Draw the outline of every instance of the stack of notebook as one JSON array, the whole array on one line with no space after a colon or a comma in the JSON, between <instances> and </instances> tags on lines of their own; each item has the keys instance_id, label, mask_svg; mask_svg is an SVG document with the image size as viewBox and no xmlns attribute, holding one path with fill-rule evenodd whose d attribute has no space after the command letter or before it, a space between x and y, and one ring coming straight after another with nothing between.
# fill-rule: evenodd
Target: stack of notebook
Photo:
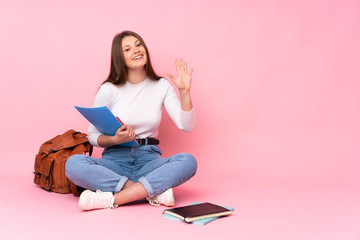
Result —
<instances>
[{"instance_id":1,"label":"stack of notebook","mask_svg":"<svg viewBox=\"0 0 360 240\"><path fill-rule=\"evenodd\" d=\"M214 204L206 202L208 203L194 203L190 205L186 206L169 209L164 210L163 214L165 219L168 219L172 220L179 221L201 225L204 225L220 217L232 214L234 209L229 207L224 207Z\"/></svg>"}]
</instances>

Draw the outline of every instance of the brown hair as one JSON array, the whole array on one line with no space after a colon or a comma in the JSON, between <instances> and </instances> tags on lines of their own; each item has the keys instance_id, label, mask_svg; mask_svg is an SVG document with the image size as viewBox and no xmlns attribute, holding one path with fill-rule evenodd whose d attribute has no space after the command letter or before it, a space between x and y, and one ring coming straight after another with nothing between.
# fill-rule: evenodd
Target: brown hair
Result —
<instances>
[{"instance_id":1,"label":"brown hair","mask_svg":"<svg viewBox=\"0 0 360 240\"><path fill-rule=\"evenodd\" d=\"M120 85L126 83L128 75L128 69L125 63L122 48L122 39L127 36L133 36L137 38L141 43L145 49L147 57L147 62L144 67L147 75L151 80L158 80L162 78L155 73L151 64L149 52L147 47L141 36L134 32L130 31L123 31L115 36L112 43L111 56L111 63L110 72L108 77L103 83L109 82L115 85Z\"/></svg>"}]
</instances>

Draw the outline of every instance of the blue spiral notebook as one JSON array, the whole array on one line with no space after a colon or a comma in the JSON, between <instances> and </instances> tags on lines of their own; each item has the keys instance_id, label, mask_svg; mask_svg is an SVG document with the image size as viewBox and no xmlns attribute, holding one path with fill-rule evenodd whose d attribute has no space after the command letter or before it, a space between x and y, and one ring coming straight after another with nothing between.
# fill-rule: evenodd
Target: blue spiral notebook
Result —
<instances>
[{"instance_id":1,"label":"blue spiral notebook","mask_svg":"<svg viewBox=\"0 0 360 240\"><path fill-rule=\"evenodd\" d=\"M117 133L116 132L123 124L120 119L114 116L113 114L106 106L102 107L92 108L87 108L75 106L75 107L90 123L96 127L98 131L105 135L113 136ZM125 143L119 145L123 146L137 146L139 145L136 140L137 139L133 139L132 141Z\"/></svg>"}]
</instances>

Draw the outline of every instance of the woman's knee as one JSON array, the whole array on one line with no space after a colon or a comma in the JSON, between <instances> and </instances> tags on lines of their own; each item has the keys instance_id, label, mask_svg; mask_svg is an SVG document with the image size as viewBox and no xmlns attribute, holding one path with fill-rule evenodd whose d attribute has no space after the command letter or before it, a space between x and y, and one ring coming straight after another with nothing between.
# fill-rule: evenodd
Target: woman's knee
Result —
<instances>
[{"instance_id":1,"label":"woman's knee","mask_svg":"<svg viewBox=\"0 0 360 240\"><path fill-rule=\"evenodd\" d=\"M86 157L85 155L77 154L75 155L73 155L68 158L65 164L65 175L67 175L67 176L78 169L83 161L84 157Z\"/></svg>"},{"instance_id":2,"label":"woman's knee","mask_svg":"<svg viewBox=\"0 0 360 240\"><path fill-rule=\"evenodd\" d=\"M182 153L178 155L181 155L182 160L184 164L184 168L185 167L191 171L192 171L194 175L197 169L197 161L195 157L191 154L187 153Z\"/></svg>"}]
</instances>

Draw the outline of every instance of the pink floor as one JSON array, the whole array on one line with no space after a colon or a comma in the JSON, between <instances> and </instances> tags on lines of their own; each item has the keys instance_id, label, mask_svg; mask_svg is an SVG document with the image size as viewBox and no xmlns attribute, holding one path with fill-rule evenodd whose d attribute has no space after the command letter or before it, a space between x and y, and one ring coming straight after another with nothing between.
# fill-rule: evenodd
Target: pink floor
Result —
<instances>
[{"instance_id":1,"label":"pink floor","mask_svg":"<svg viewBox=\"0 0 360 240\"><path fill-rule=\"evenodd\" d=\"M360 240L360 44L360 0L307 1L263 0L194 1L190 0L175 1L157 0L120 1L116 0L98 1L0 0L0 97L1 107L0 228L0 240L73 240L138 240L191 240L226 239L249 240ZM72 106L91 106L97 90L107 76L110 65L111 42L114 35L124 30L133 30L143 37L148 46L156 73L165 77L170 73L175 74L174 58L183 58L194 70L191 92L196 111L196 129L191 133L182 133L164 111L159 136L164 156L185 152L193 153L199 164L198 172L194 178L175 190L177 206L206 201L235 208L234 214L203 226L191 225L164 219L161 214L165 207L154 207L145 202L127 205L114 210L80 211L75 197L47 192L33 185L33 162L40 145L49 139L70 129L87 132L88 123Z\"/></svg>"},{"instance_id":2,"label":"pink floor","mask_svg":"<svg viewBox=\"0 0 360 240\"><path fill-rule=\"evenodd\" d=\"M286 239L297 240L326 239L351 240L360 239L360 190L351 187L307 184L285 184L265 183L235 176L217 182L197 176L187 183L175 189L175 195L178 206L189 204L196 201L208 201L235 208L234 215L219 219L204 226L193 225L162 219L162 212L166 207L154 207L142 201L112 210L100 210L85 212L80 211L77 206L77 198L70 195L63 195L44 191L33 184L31 174L25 174L20 176L6 176L2 175L0 179L2 192L0 202L1 221L0 226L0 239L151 239Z\"/></svg>"}]
</instances>

